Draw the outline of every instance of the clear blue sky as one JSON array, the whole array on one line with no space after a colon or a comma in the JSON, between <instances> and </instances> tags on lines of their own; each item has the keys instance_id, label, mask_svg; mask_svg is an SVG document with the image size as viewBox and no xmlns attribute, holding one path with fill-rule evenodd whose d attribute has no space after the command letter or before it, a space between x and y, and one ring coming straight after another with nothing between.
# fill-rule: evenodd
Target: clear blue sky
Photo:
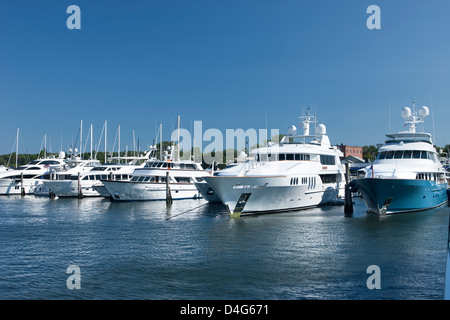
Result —
<instances>
[{"instance_id":1,"label":"clear blue sky","mask_svg":"<svg viewBox=\"0 0 450 320\"><path fill-rule=\"evenodd\" d=\"M98 141L104 121L108 121L108 139L112 146L119 124L122 132L122 147L132 147L132 129L143 147L153 142L158 124L163 123L165 141L175 126L177 115L181 115L182 128L190 129L194 120L202 120L204 129L266 128L266 115L268 128L277 128L284 133L289 124L298 124L298 117L305 107L314 107L320 122L326 124L332 144L368 145L382 142L389 127L389 100L391 113L391 131L403 130L400 108L410 105L413 96L417 106L428 105L434 111L425 124L426 131L433 132L433 119L437 145L450 144L450 1L324 0L182 0L107 0L60 0L56 1L1 1L0 9L0 154L9 153L14 143L16 128L20 128L20 152L38 152L45 132L52 151L59 152L61 136L65 152L75 139L82 119L85 125L83 131L85 135L91 122L94 126L94 144ZM367 7L376 3L381 9L381 30L370 30L366 27ZM72 3L81 8L81 30L70 30L66 28L67 8Z\"/></svg>"}]
</instances>

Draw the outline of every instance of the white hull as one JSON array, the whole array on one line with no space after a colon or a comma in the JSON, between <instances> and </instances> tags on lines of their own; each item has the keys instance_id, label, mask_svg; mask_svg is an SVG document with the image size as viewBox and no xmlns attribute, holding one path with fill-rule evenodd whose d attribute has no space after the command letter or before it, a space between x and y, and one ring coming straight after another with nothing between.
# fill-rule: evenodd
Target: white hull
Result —
<instances>
[{"instance_id":1,"label":"white hull","mask_svg":"<svg viewBox=\"0 0 450 320\"><path fill-rule=\"evenodd\" d=\"M216 202L221 202L220 198L216 195L213 189L205 182L195 182L194 184L197 189L200 193L203 198L209 202L215 203Z\"/></svg>"},{"instance_id":2,"label":"white hull","mask_svg":"<svg viewBox=\"0 0 450 320\"><path fill-rule=\"evenodd\" d=\"M79 197L79 189L77 180L45 180L44 183L50 190L52 190L55 195L59 197ZM83 197L97 197L101 195L93 188L93 184L98 183L98 181L85 181L81 180L81 193Z\"/></svg>"},{"instance_id":3,"label":"white hull","mask_svg":"<svg viewBox=\"0 0 450 320\"><path fill-rule=\"evenodd\" d=\"M116 201L143 201L162 200L166 200L166 184L164 183L141 182L119 181L102 181L105 187L111 196L112 199ZM202 196L193 184L171 183L169 184L172 200L185 199L196 199Z\"/></svg>"},{"instance_id":4,"label":"white hull","mask_svg":"<svg viewBox=\"0 0 450 320\"><path fill-rule=\"evenodd\" d=\"M23 194L32 194L37 187L42 184L42 180L38 179L23 179L23 183L18 179L10 179L4 178L6 179L0 179L0 195L18 195L22 194L22 187L24 191Z\"/></svg>"},{"instance_id":5,"label":"white hull","mask_svg":"<svg viewBox=\"0 0 450 320\"><path fill-rule=\"evenodd\" d=\"M243 215L248 214L274 212L303 209L327 204L334 201L338 198L339 192L338 184L326 184L318 183L316 187L312 188L306 184L294 185L290 185L285 181L289 181L290 177L282 176L277 177L206 177L205 179L226 206L230 214L239 214ZM240 204L237 203L241 200Z\"/></svg>"},{"instance_id":6,"label":"white hull","mask_svg":"<svg viewBox=\"0 0 450 320\"><path fill-rule=\"evenodd\" d=\"M110 195L105 186L101 183L92 186L94 190L98 192L101 197L109 198L110 196Z\"/></svg>"},{"instance_id":7,"label":"white hull","mask_svg":"<svg viewBox=\"0 0 450 320\"><path fill-rule=\"evenodd\" d=\"M49 196L50 194L50 189L43 183L41 183L35 188L33 194L36 196Z\"/></svg>"}]
</instances>

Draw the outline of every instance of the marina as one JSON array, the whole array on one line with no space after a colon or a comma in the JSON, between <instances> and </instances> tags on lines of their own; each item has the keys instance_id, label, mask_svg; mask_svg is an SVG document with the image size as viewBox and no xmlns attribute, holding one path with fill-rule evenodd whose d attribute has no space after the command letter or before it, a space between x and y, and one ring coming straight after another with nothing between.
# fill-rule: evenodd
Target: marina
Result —
<instances>
[{"instance_id":1,"label":"marina","mask_svg":"<svg viewBox=\"0 0 450 320\"><path fill-rule=\"evenodd\" d=\"M271 300L450 300L450 137L449 44L445 30L450 30L450 2L434 1L419 4L401 0L370 3L326 1L134 1L102 0L57 4L50 2L3 2L0 16L3 23L0 82L0 253L0 300L153 300L178 316L247 315L256 309L243 300L257 301L258 310L281 319ZM223 306L212 305L217 300L235 300ZM289 315L305 311L298 308Z\"/></svg>"}]
</instances>

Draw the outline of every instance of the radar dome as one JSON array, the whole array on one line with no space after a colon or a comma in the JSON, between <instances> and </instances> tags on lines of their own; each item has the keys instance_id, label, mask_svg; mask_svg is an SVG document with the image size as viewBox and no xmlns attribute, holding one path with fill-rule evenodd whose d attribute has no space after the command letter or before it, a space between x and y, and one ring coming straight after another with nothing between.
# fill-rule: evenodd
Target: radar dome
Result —
<instances>
[{"instance_id":1,"label":"radar dome","mask_svg":"<svg viewBox=\"0 0 450 320\"><path fill-rule=\"evenodd\" d=\"M320 135L326 135L326 126L323 124L319 124L317 127L317 134Z\"/></svg>"},{"instance_id":2,"label":"radar dome","mask_svg":"<svg viewBox=\"0 0 450 320\"><path fill-rule=\"evenodd\" d=\"M422 106L421 108L420 106L419 112L419 116L423 117L427 117L429 114L429 108L426 106Z\"/></svg>"},{"instance_id":3,"label":"radar dome","mask_svg":"<svg viewBox=\"0 0 450 320\"><path fill-rule=\"evenodd\" d=\"M65 152L64 151L60 151L59 156L60 159L64 159L65 157Z\"/></svg>"},{"instance_id":4,"label":"radar dome","mask_svg":"<svg viewBox=\"0 0 450 320\"><path fill-rule=\"evenodd\" d=\"M409 107L405 107L404 108L403 107L401 111L401 115L403 118L407 118L410 117L412 113L411 114L411 109Z\"/></svg>"},{"instance_id":5,"label":"radar dome","mask_svg":"<svg viewBox=\"0 0 450 320\"><path fill-rule=\"evenodd\" d=\"M293 125L291 125L288 129L288 133L291 137L292 136L296 135L297 130L295 126Z\"/></svg>"}]
</instances>

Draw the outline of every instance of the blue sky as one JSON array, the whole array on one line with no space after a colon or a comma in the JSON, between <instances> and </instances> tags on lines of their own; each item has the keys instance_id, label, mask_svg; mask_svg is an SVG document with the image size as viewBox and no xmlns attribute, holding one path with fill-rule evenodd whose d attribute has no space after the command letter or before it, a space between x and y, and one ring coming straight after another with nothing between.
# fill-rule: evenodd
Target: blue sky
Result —
<instances>
[{"instance_id":1,"label":"blue sky","mask_svg":"<svg viewBox=\"0 0 450 320\"><path fill-rule=\"evenodd\" d=\"M267 114L267 126L285 132L289 125L298 123L298 117L306 107L314 107L320 122L326 125L332 144L367 145L383 142L391 121L391 131L403 130L400 108L411 105L411 98L415 98L416 106L428 105L434 113L425 123L426 131L435 132L437 145L450 144L449 122L450 118L450 1L322 0L318 1L302 0L187 0L107 1L62 0L58 1L4 1L0 3L0 153L10 153L14 142L16 129L20 128L20 152L38 152L45 133L48 138L50 151L59 152L62 135L62 147L65 152L76 138L82 118L84 141L91 122L94 127L94 145L98 142L104 121L108 121L108 138L111 148L118 128L121 124L121 146L132 148L132 129L143 148L155 138L158 125L163 122L163 138L167 140L180 114L182 127L190 130L194 120L202 120L204 129L265 128ZM381 8L381 30L370 30L366 27L367 7L374 4ZM68 30L66 8L73 3L81 8L81 30Z\"/></svg>"}]
</instances>

